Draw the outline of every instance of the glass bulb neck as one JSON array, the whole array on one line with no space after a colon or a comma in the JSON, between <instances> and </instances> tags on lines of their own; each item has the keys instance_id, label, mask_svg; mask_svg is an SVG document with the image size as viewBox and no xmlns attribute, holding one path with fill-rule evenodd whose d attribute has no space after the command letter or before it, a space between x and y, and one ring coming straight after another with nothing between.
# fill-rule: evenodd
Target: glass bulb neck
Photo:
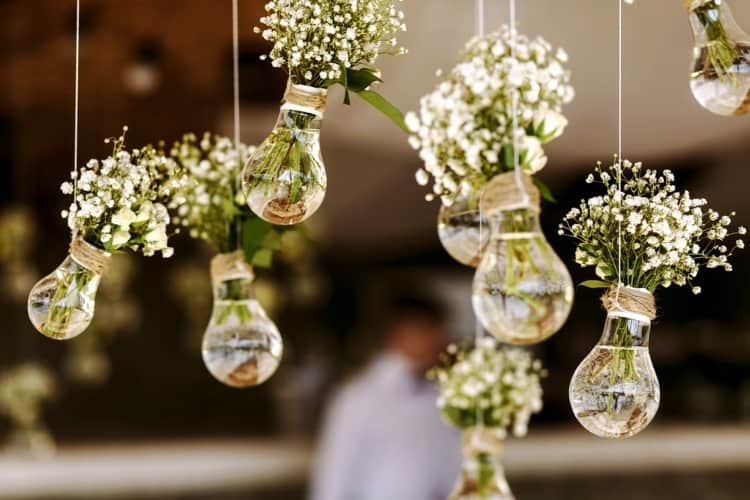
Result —
<instances>
[{"instance_id":1,"label":"glass bulb neck","mask_svg":"<svg viewBox=\"0 0 750 500\"><path fill-rule=\"evenodd\" d=\"M623 311L613 311L608 313L603 332L599 344L603 346L608 346L620 348L639 347L648 347L650 338L651 322L647 317L640 314Z\"/></svg>"},{"instance_id":2,"label":"glass bulb neck","mask_svg":"<svg viewBox=\"0 0 750 500\"><path fill-rule=\"evenodd\" d=\"M539 211L533 208L519 208L517 209L507 210L501 211L491 217L490 221L493 237L498 238L512 234L526 234L530 233L535 234L542 234Z\"/></svg>"},{"instance_id":3,"label":"glass bulb neck","mask_svg":"<svg viewBox=\"0 0 750 500\"><path fill-rule=\"evenodd\" d=\"M253 299L253 293L252 285L255 277L252 267L248 264L242 251L237 251L230 253L217 255L211 262L211 275L214 291L214 296L215 300L226 301L226 300L235 301Z\"/></svg>"},{"instance_id":4,"label":"glass bulb neck","mask_svg":"<svg viewBox=\"0 0 750 500\"><path fill-rule=\"evenodd\" d=\"M310 130L317 131L321 129L322 123L322 115L316 114L310 110L306 111L296 108L288 108L286 103L281 109L276 124L276 129L283 128L287 129Z\"/></svg>"}]
</instances>

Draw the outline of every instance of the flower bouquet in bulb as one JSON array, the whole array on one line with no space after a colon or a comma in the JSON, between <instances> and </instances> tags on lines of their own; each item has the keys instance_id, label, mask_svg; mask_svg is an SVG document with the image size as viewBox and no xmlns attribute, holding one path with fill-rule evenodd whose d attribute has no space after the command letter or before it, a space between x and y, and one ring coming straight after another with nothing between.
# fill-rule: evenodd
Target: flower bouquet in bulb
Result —
<instances>
[{"instance_id":1,"label":"flower bouquet in bulb","mask_svg":"<svg viewBox=\"0 0 750 500\"><path fill-rule=\"evenodd\" d=\"M274 67L287 69L289 76L287 89L275 129L251 156L243 174L244 191L250 208L266 222L285 225L295 224L309 218L322 204L327 184L326 173L320 149L320 131L329 87L339 84L344 87L346 105L351 91L385 114L404 130L403 117L399 110L372 89L372 85L380 81L380 73L375 66L378 56L385 54L399 55L405 53L396 40L396 34L406 30L403 13L396 8L393 0L350 1L326 0L275 0L266 4L267 15L260 19L265 28L256 27L256 32L273 45L268 55Z\"/></svg>"},{"instance_id":2,"label":"flower bouquet in bulb","mask_svg":"<svg viewBox=\"0 0 750 500\"><path fill-rule=\"evenodd\" d=\"M568 58L563 49L553 50L550 44L540 37L533 40L519 34L515 39L506 25L498 32L472 39L461 54L459 62L432 92L421 98L419 111L407 113L406 121L411 133L410 142L425 164L416 173L417 182L423 186L433 180L432 192L426 196L428 201L439 196L442 205L438 219L438 234L443 245L450 255L463 264L477 267L490 235L487 220L480 217L478 204L482 189L494 177L513 171L515 166L514 138L521 169L527 174L538 173L548 162L542 146L562 135L567 124L561 108L573 99L574 91L570 84L570 72L564 68ZM515 98L517 130L513 130L513 102ZM486 228L480 242L480 224ZM544 194L551 198L551 194L539 184Z\"/></svg>"},{"instance_id":3,"label":"flower bouquet in bulb","mask_svg":"<svg viewBox=\"0 0 750 500\"><path fill-rule=\"evenodd\" d=\"M437 404L447 422L464 432L464 464L462 474L449 500L472 500L478 498L490 500L506 500L514 498L506 481L501 463L502 443L509 433L517 437L526 436L531 415L542 410L542 392L540 380L545 374L540 361L534 360L528 352L518 349L500 349L496 339L482 338L470 351L461 350L454 345L450 346L443 360L443 365L432 370L428 375L438 383L440 394Z\"/></svg>"},{"instance_id":4,"label":"flower bouquet in bulb","mask_svg":"<svg viewBox=\"0 0 750 500\"><path fill-rule=\"evenodd\" d=\"M691 26L695 39L694 56L690 84L692 93L701 106L714 113L726 116L746 114L750 109L750 35L744 32L736 22L726 1L720 0L684 0L685 7L689 12Z\"/></svg>"},{"instance_id":5,"label":"flower bouquet in bulb","mask_svg":"<svg viewBox=\"0 0 750 500\"><path fill-rule=\"evenodd\" d=\"M206 133L200 138L188 133L171 147L171 158L183 168L179 189L168 205L174 213L173 223L186 229L192 237L207 242L219 254L211 261L211 276L214 295L213 313L203 338L202 352L205 365L216 379L229 386L240 388L261 384L273 375L280 363L283 350L282 336L256 298L253 290L254 272L253 267L271 267L274 251L281 250L282 232L253 214L248 207L239 185L240 170L244 159L253 154L254 148L238 144L227 138Z\"/></svg>"},{"instance_id":6,"label":"flower bouquet in bulb","mask_svg":"<svg viewBox=\"0 0 750 500\"><path fill-rule=\"evenodd\" d=\"M31 322L42 334L54 339L69 339L82 333L92 321L95 307L95 295L101 278L113 253L131 250L150 256L160 252L163 257L170 257L174 251L168 244L167 228L170 218L166 206L162 203L174 188L177 166L156 149L150 146L130 151L125 149L125 133L121 137L104 141L113 144L113 153L103 160L91 160L80 170L78 179L73 172L73 182L64 182L60 188L65 195L73 195L74 201L62 214L73 233L69 255L55 271L37 283L31 291L28 301L28 311Z\"/></svg>"},{"instance_id":7,"label":"flower bouquet in bulb","mask_svg":"<svg viewBox=\"0 0 750 500\"><path fill-rule=\"evenodd\" d=\"M601 184L604 194L584 200L566 215L559 232L578 241L574 260L583 267L592 267L599 279L583 282L582 286L607 289L602 301L608 314L600 342L576 370L570 385L570 399L573 410L580 423L593 434L609 438L627 438L643 430L653 419L658 409L660 397L659 383L648 351L651 322L656 316L655 291L672 286L691 286L693 293L701 293L695 282L701 268L715 268L731 271L730 259L735 250L744 248L743 240L736 237L746 233L745 227L731 232L732 214L723 216L708 207L706 199L692 198L688 192L676 191L673 172L644 169L641 164L616 159L609 168L598 164L594 174L588 175L587 182Z\"/></svg>"}]
</instances>

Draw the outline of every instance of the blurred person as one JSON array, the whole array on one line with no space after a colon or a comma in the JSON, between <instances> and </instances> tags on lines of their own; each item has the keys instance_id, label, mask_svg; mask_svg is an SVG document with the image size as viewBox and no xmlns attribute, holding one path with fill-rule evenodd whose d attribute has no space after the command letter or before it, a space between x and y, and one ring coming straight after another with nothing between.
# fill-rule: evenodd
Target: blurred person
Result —
<instances>
[{"instance_id":1,"label":"blurred person","mask_svg":"<svg viewBox=\"0 0 750 500\"><path fill-rule=\"evenodd\" d=\"M341 389L328 409L314 466L310 500L443 500L447 498L460 471L460 434L444 423L436 406L437 390L425 377L426 372L435 364L447 340L444 315L438 305L427 300L401 298L393 304L385 326L385 348L360 374Z\"/></svg>"}]
</instances>

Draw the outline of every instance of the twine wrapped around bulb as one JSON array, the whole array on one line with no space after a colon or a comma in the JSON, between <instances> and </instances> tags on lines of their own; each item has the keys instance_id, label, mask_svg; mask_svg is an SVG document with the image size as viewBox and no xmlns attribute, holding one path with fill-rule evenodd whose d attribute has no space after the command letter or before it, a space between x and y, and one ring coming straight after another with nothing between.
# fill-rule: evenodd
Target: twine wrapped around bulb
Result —
<instances>
[{"instance_id":1,"label":"twine wrapped around bulb","mask_svg":"<svg viewBox=\"0 0 750 500\"><path fill-rule=\"evenodd\" d=\"M608 313L617 312L627 312L637 314L645 317L652 321L656 318L657 314L655 299L652 293L645 289L626 286L611 286L602 297L602 304Z\"/></svg>"},{"instance_id":2,"label":"twine wrapped around bulb","mask_svg":"<svg viewBox=\"0 0 750 500\"><path fill-rule=\"evenodd\" d=\"M75 235L70 243L69 250L71 258L80 265L93 272L101 276L105 273L108 267L112 254L87 243L82 237Z\"/></svg>"},{"instance_id":3,"label":"twine wrapped around bulb","mask_svg":"<svg viewBox=\"0 0 750 500\"><path fill-rule=\"evenodd\" d=\"M327 89L308 86L295 84L288 80L283 102L284 102L283 108L295 110L302 112L317 114L317 116L322 117L326 109L327 99Z\"/></svg>"},{"instance_id":4,"label":"twine wrapped around bulb","mask_svg":"<svg viewBox=\"0 0 750 500\"><path fill-rule=\"evenodd\" d=\"M255 276L253 270L252 266L248 263L242 250L238 250L231 253L220 254L214 257L211 262L210 269L213 287L217 286L224 281L238 279L244 279L253 280Z\"/></svg>"},{"instance_id":5,"label":"twine wrapped around bulb","mask_svg":"<svg viewBox=\"0 0 750 500\"><path fill-rule=\"evenodd\" d=\"M710 0L683 0L684 7L689 11L692 11L708 2Z\"/></svg>"},{"instance_id":6,"label":"twine wrapped around bulb","mask_svg":"<svg viewBox=\"0 0 750 500\"><path fill-rule=\"evenodd\" d=\"M487 454L493 456L498 456L502 454L503 448L502 438L501 440L496 429L481 427L477 427L464 431L463 436L463 448L465 456L470 456L476 454Z\"/></svg>"},{"instance_id":7,"label":"twine wrapped around bulb","mask_svg":"<svg viewBox=\"0 0 750 500\"><path fill-rule=\"evenodd\" d=\"M541 200L540 193L529 174L521 174L523 190L517 184L515 172L507 172L496 176L484 187L480 202L480 209L482 213L488 216L494 215L504 211L527 208L540 212Z\"/></svg>"}]
</instances>

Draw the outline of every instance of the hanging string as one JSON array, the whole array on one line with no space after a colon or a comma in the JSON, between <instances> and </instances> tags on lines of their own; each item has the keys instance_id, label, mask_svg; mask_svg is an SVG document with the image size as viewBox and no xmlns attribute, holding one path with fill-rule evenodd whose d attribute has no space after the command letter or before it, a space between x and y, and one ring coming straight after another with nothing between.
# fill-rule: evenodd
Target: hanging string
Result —
<instances>
[{"instance_id":1,"label":"hanging string","mask_svg":"<svg viewBox=\"0 0 750 500\"><path fill-rule=\"evenodd\" d=\"M484 0L475 0L475 24L476 34L479 38L485 36L485 4ZM483 235L484 229L483 224L484 216L481 209L481 202L478 209L479 223L479 237L478 244L479 246L478 255L481 255L483 247L484 233ZM475 344L478 344L484 335L484 330L481 323L478 318L475 318Z\"/></svg>"},{"instance_id":2,"label":"hanging string","mask_svg":"<svg viewBox=\"0 0 750 500\"><path fill-rule=\"evenodd\" d=\"M617 179L618 193L623 197L622 186L622 146L623 124L623 6L621 0L617 0L618 8L618 145L617 168ZM622 220L618 220L618 267L617 272L618 284L615 296L615 305L619 306L620 291L623 284L622 279ZM623 202L621 197L620 203Z\"/></svg>"},{"instance_id":3,"label":"hanging string","mask_svg":"<svg viewBox=\"0 0 750 500\"><path fill-rule=\"evenodd\" d=\"M234 139L239 161L240 147L240 98L239 75L239 39L238 0L232 0L233 43L233 80L234 102Z\"/></svg>"},{"instance_id":4,"label":"hanging string","mask_svg":"<svg viewBox=\"0 0 750 500\"><path fill-rule=\"evenodd\" d=\"M241 173L242 169L241 138L240 101L239 55L239 27L238 0L232 0L232 33L233 55L233 108L234 138L235 154L238 167L238 174L235 180L235 186L236 192L240 192L241 188ZM239 250L242 246L242 223L240 218L237 218L235 226L236 240L236 245Z\"/></svg>"},{"instance_id":5,"label":"hanging string","mask_svg":"<svg viewBox=\"0 0 750 500\"><path fill-rule=\"evenodd\" d=\"M512 139L514 166L515 183L518 189L522 194L522 203L526 205L531 202L523 180L523 174L520 163L520 155L517 132L518 130L518 111L519 89L514 87L512 90L511 101L512 125ZM509 18L511 41L511 55L512 59L516 64L517 24L517 15L516 0L509 0Z\"/></svg>"},{"instance_id":6,"label":"hanging string","mask_svg":"<svg viewBox=\"0 0 750 500\"><path fill-rule=\"evenodd\" d=\"M76 17L75 40L75 54L74 58L75 62L74 77L74 133L73 156L73 203L77 212L78 208L78 154L79 132L79 87L80 47L80 0L76 0L75 17ZM75 229L73 231L75 237Z\"/></svg>"}]
</instances>

